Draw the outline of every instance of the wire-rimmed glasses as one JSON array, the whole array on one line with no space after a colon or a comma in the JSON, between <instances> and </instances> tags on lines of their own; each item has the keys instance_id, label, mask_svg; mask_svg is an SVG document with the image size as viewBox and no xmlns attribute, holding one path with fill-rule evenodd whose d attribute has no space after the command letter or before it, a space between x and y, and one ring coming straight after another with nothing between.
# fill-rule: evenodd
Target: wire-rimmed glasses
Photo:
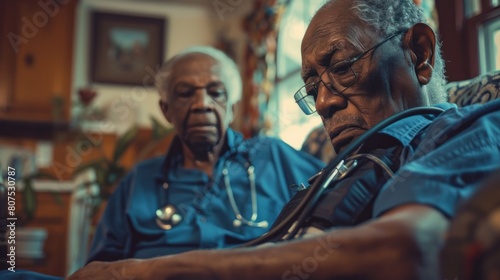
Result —
<instances>
[{"instance_id":1,"label":"wire-rimmed glasses","mask_svg":"<svg viewBox=\"0 0 500 280\"><path fill-rule=\"evenodd\" d=\"M340 61L337 62L331 65L319 75L319 80L315 82L307 83L294 94L294 98L296 102L305 114L308 115L313 114L316 110L315 105L320 83L322 83L332 94L341 94L358 81L358 74L352 69L352 65L361 58L371 51L375 49L393 38L406 32L406 30L403 31L400 31L390 36L379 43L358 55L352 58Z\"/></svg>"}]
</instances>

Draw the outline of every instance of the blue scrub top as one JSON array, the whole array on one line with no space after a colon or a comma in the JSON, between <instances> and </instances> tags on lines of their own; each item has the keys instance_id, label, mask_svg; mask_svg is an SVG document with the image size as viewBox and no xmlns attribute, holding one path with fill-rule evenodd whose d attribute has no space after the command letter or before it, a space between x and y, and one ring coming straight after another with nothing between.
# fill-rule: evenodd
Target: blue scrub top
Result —
<instances>
[{"instance_id":1,"label":"blue scrub top","mask_svg":"<svg viewBox=\"0 0 500 280\"><path fill-rule=\"evenodd\" d=\"M324 166L322 162L310 155L296 150L280 140L266 137L258 137L246 140L239 134L230 129L227 132L225 149L214 167L213 177L208 176L200 170L183 168L180 141L175 139L167 155L139 163L123 180L109 201L102 219L98 225L87 262L98 260L110 261L128 258L146 258L179 253L195 249L225 248L246 242L263 234L270 228L260 228L246 225L234 226L235 212L231 207L221 171L225 166L228 170L230 184L238 210L245 219L249 220L252 215L252 202L247 168L249 164L254 165L258 209L256 222L265 220L271 225L285 203L289 201L294 192L290 185L304 183ZM183 216L182 221L170 230L161 229L156 222L155 210L167 204L173 204Z\"/></svg>"},{"instance_id":2,"label":"blue scrub top","mask_svg":"<svg viewBox=\"0 0 500 280\"><path fill-rule=\"evenodd\" d=\"M475 192L487 175L497 171L500 167L500 99L484 104L471 105L459 109L454 104L442 104L437 106L448 110L433 120L423 116L411 117L398 122L381 132L400 141L407 149L402 153L401 166L393 178L384 185L375 202L373 211L374 217L378 217L387 211L403 204L416 203L427 205L439 210L442 214L450 218L454 216L456 209ZM414 145L418 136L418 145Z\"/></svg>"}]
</instances>

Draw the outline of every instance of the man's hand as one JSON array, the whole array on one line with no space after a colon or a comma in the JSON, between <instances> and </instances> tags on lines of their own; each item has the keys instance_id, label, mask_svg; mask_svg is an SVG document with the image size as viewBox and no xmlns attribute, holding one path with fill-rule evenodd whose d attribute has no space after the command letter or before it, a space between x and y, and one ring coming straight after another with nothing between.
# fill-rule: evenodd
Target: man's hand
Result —
<instances>
[{"instance_id":1,"label":"man's hand","mask_svg":"<svg viewBox=\"0 0 500 280\"><path fill-rule=\"evenodd\" d=\"M338 229L308 238L253 248L193 251L175 255L142 260L133 259L114 262L94 262L76 272L68 280L84 279L127 280L160 279L168 280L183 279L211 280L216 279L266 280L285 279L329 279L346 277L378 280L383 279L438 279L438 252L444 240L444 235L449 222L438 210L422 205L403 205L388 212L378 218L361 225L351 228Z\"/></svg>"},{"instance_id":2,"label":"man's hand","mask_svg":"<svg viewBox=\"0 0 500 280\"><path fill-rule=\"evenodd\" d=\"M70 276L68 280L92 279L95 280L134 280L147 279L147 272L145 263L141 268L142 261L134 259L129 259L125 260L112 262L93 262L80 269Z\"/></svg>"}]
</instances>

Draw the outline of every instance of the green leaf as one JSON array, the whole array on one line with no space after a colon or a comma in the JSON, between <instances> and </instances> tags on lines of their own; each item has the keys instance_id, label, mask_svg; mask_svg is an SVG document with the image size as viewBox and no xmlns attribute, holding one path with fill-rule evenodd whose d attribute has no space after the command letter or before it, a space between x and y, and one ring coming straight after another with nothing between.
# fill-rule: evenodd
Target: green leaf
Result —
<instances>
[{"instance_id":1,"label":"green leaf","mask_svg":"<svg viewBox=\"0 0 500 280\"><path fill-rule=\"evenodd\" d=\"M29 176L23 180L24 189L23 192L23 211L26 216L27 220L31 220L34 216L34 214L36 210L37 204L37 200L35 190L33 189L32 182L32 176Z\"/></svg>"},{"instance_id":2,"label":"green leaf","mask_svg":"<svg viewBox=\"0 0 500 280\"><path fill-rule=\"evenodd\" d=\"M138 126L133 126L118 139L116 145L113 157L113 162L118 162L121 157L137 135L138 131Z\"/></svg>"},{"instance_id":3,"label":"green leaf","mask_svg":"<svg viewBox=\"0 0 500 280\"><path fill-rule=\"evenodd\" d=\"M22 179L24 187L23 194L23 212L26 216L27 221L33 218L37 208L37 199L36 192L33 186L33 179L42 179L57 180L57 177L51 174L43 172L39 172L34 174L33 174ZM62 206L62 199L59 193L52 192L54 196L55 202Z\"/></svg>"}]
</instances>

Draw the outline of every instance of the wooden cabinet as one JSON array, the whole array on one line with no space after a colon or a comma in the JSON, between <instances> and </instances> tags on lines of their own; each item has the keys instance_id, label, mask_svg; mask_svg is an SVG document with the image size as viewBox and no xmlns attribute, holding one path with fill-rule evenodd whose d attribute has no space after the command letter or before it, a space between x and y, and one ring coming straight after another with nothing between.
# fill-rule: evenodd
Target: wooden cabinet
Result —
<instances>
[{"instance_id":1,"label":"wooden cabinet","mask_svg":"<svg viewBox=\"0 0 500 280\"><path fill-rule=\"evenodd\" d=\"M65 192L56 193L48 192L37 192L37 210L33 219L26 223L23 227L28 228L44 228L47 232L47 237L44 243L43 250L45 256L41 259L25 259L21 258L16 260L16 268L23 269L54 276L65 276L66 270L68 232L69 222L70 199L71 193ZM16 211L22 211L22 192L16 192Z\"/></svg>"},{"instance_id":2,"label":"wooden cabinet","mask_svg":"<svg viewBox=\"0 0 500 280\"><path fill-rule=\"evenodd\" d=\"M2 39L0 43L0 120L15 120L43 122L66 122L70 120L70 107L75 11L78 0L9 0L0 2L0 28Z\"/></svg>"},{"instance_id":3,"label":"wooden cabinet","mask_svg":"<svg viewBox=\"0 0 500 280\"><path fill-rule=\"evenodd\" d=\"M68 242L70 238L74 240L75 234L70 230L75 227L70 225L78 215L71 214L72 209L75 213L82 213L75 209L74 198L68 188L61 189L61 185L50 185L57 191L36 190L37 206L33 219L22 225L26 228L44 228L47 233L47 238L44 244L43 251L45 256L41 259L16 259L16 269L23 269L56 276L65 276L71 255L68 250L70 247L68 243L74 244L76 242ZM45 173L50 173L59 179L53 183L70 182L74 179L74 171L82 165L103 157L111 159L118 139L116 134L93 134L80 132L82 134L70 135L58 135L58 140L54 142L52 166L39 170ZM174 137L174 132L159 141L152 141L152 131L148 129L139 129L137 136L125 152L120 161L120 166L128 170L139 161L155 156L164 154ZM0 138L0 145L14 145L30 150L35 151L36 139L4 139ZM16 194L16 208L17 216L21 218L23 192L19 190ZM97 223L104 208L104 204L98 213L92 217L92 226ZM89 139L100 143L99 147L90 146ZM84 233L82 236L76 234L77 239L81 237L82 243L85 237ZM80 233L80 227L77 228L78 234Z\"/></svg>"}]
</instances>

